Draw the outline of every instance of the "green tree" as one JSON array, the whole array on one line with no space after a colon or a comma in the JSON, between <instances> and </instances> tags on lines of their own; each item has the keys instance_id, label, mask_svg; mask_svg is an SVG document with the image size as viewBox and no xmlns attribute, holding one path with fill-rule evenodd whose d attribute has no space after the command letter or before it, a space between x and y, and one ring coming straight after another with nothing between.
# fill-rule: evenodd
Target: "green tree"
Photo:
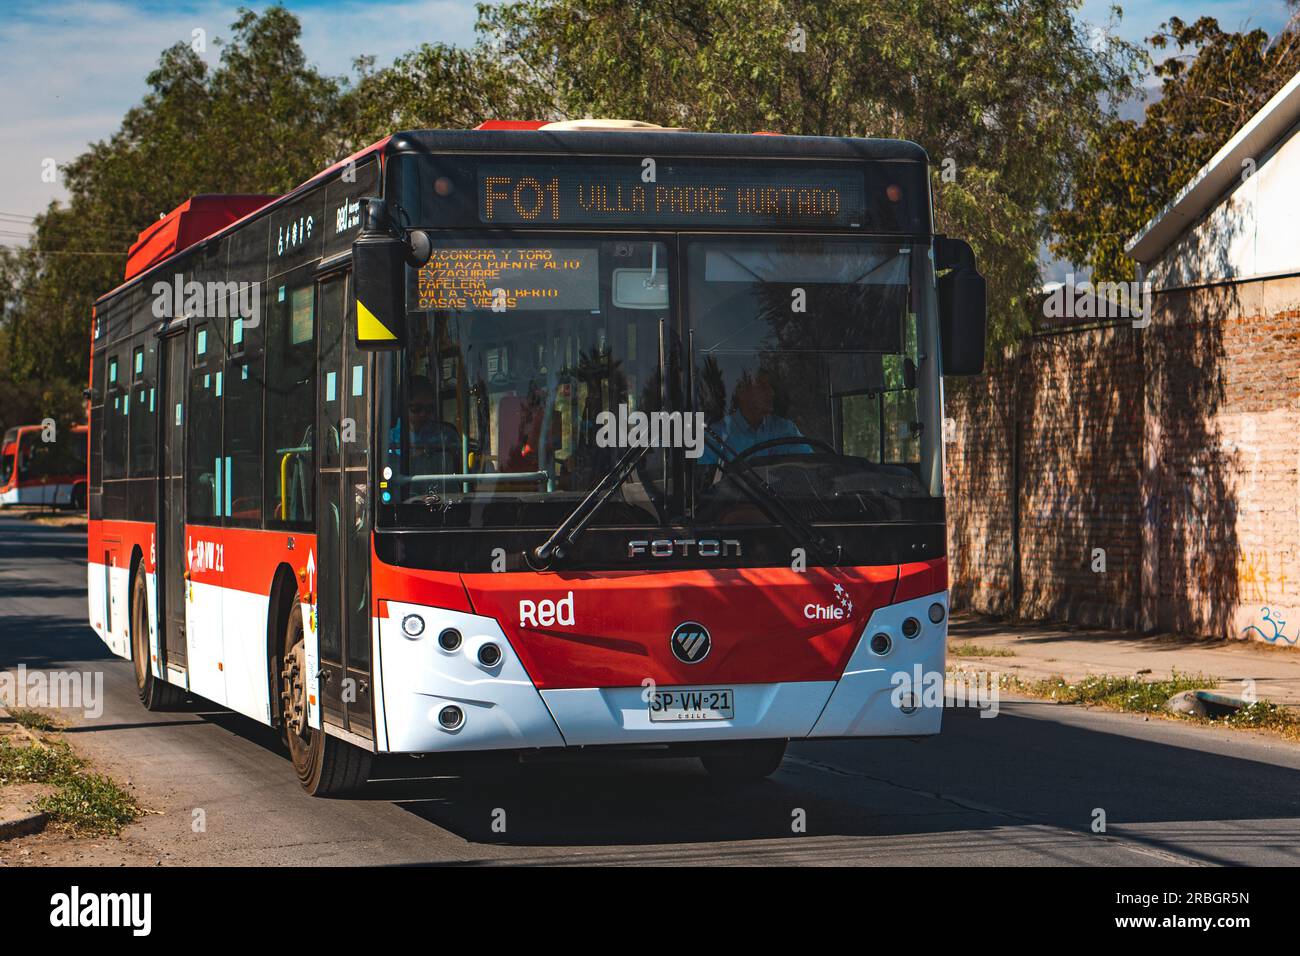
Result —
<instances>
[{"instance_id":1,"label":"green tree","mask_svg":"<svg viewBox=\"0 0 1300 956\"><path fill-rule=\"evenodd\" d=\"M525 118L554 115L555 109L548 90L519 71L517 63L503 59L498 52L483 43L467 49L441 44L426 44L400 57L389 67L375 72L369 59L356 61L361 76L345 100L348 116L349 143L355 150L399 129L454 129L474 127L487 118Z\"/></svg>"},{"instance_id":2,"label":"green tree","mask_svg":"<svg viewBox=\"0 0 1300 956\"><path fill-rule=\"evenodd\" d=\"M33 243L0 259L0 425L63 413L69 395L78 395L86 380L92 301L121 283L127 250L140 230L194 193L279 193L291 188L340 155L346 144L342 81L323 76L305 61L297 18L278 6L259 15L241 9L215 68L211 68L185 43L166 49L148 80L148 91L141 103L127 112L119 129L106 141L96 143L61 170L70 194L67 204L53 204L36 219Z\"/></svg>"},{"instance_id":3,"label":"green tree","mask_svg":"<svg viewBox=\"0 0 1300 956\"><path fill-rule=\"evenodd\" d=\"M1190 24L1173 17L1149 41L1154 48L1179 51L1153 68L1160 81L1160 98L1146 108L1142 122L1116 119L1090 132L1087 161L1077 166L1071 190L1071 205L1053 215L1053 252L1076 263L1090 266L1099 281L1131 280L1136 264L1124 254L1124 243L1169 203L1196 173L1300 68L1300 23L1294 15L1275 38L1260 29L1240 33L1224 32L1213 18L1203 17Z\"/></svg>"},{"instance_id":4,"label":"green tree","mask_svg":"<svg viewBox=\"0 0 1300 956\"><path fill-rule=\"evenodd\" d=\"M1010 341L1025 326L1025 300L1039 287L1038 253L1050 215L1063 207L1076 167L1087 158L1081 143L1109 117L1099 103L1116 102L1131 90L1140 60L1136 49L1113 38L1097 44L1074 15L1072 0L521 0L501 6L481 5L475 57L489 60L508 90L530 87L545 95L544 119L590 115L628 117L697 130L733 132L776 130L789 134L910 138L926 148L935 164L934 193L940 228L971 240L989 281L991 326L995 343Z\"/></svg>"}]
</instances>

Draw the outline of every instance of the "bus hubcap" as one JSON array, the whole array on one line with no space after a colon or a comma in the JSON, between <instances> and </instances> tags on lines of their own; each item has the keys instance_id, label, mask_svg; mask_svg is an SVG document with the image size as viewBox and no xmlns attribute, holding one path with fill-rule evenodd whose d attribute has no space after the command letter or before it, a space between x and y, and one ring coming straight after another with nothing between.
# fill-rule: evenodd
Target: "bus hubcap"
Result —
<instances>
[{"instance_id":1,"label":"bus hubcap","mask_svg":"<svg viewBox=\"0 0 1300 956\"><path fill-rule=\"evenodd\" d=\"M304 673L305 669L305 650L303 642L299 641L285 658L285 663L282 673L282 710L286 724L295 734L305 737L307 728Z\"/></svg>"}]
</instances>

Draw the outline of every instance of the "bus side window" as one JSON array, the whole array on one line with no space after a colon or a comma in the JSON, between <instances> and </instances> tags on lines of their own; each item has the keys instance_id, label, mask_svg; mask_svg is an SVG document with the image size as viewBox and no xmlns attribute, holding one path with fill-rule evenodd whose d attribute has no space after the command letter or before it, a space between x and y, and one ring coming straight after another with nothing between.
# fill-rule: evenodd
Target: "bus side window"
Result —
<instances>
[{"instance_id":1,"label":"bus side window","mask_svg":"<svg viewBox=\"0 0 1300 956\"><path fill-rule=\"evenodd\" d=\"M227 361L225 378L224 455L230 462L231 511L226 515L235 523L247 526L260 526L262 521L262 429L263 373L262 324L237 316L238 300L232 295L229 324L230 355Z\"/></svg>"},{"instance_id":2,"label":"bus side window","mask_svg":"<svg viewBox=\"0 0 1300 956\"><path fill-rule=\"evenodd\" d=\"M195 326L191 340L192 365L190 375L188 407L186 413L187 441L186 452L187 520L197 523L211 523L221 515L222 494L220 485L224 478L221 456L221 398L223 379L223 365L217 338L205 321Z\"/></svg>"},{"instance_id":3,"label":"bus side window","mask_svg":"<svg viewBox=\"0 0 1300 956\"><path fill-rule=\"evenodd\" d=\"M122 377L119 373L119 356L111 355L108 359L108 386L105 398L105 424L103 476L106 480L126 477L129 400L129 394L123 386Z\"/></svg>"},{"instance_id":4,"label":"bus side window","mask_svg":"<svg viewBox=\"0 0 1300 956\"><path fill-rule=\"evenodd\" d=\"M266 359L264 482L267 527L310 528L314 513L315 471L316 354L314 296L314 285L308 283L296 288L274 282L268 291L265 351Z\"/></svg>"},{"instance_id":5,"label":"bus side window","mask_svg":"<svg viewBox=\"0 0 1300 956\"><path fill-rule=\"evenodd\" d=\"M156 397L155 386L157 350L156 342L150 333L144 333L150 336L148 347L138 346L133 349L131 385L125 399L129 402L130 436L129 474L133 477L150 477L156 472Z\"/></svg>"}]
</instances>

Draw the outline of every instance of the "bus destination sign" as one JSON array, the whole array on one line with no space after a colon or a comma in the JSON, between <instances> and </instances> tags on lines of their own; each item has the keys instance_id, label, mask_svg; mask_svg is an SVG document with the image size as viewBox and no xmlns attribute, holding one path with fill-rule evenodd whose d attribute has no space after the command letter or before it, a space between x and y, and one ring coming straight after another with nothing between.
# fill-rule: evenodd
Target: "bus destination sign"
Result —
<instances>
[{"instance_id":1,"label":"bus destination sign","mask_svg":"<svg viewBox=\"0 0 1300 956\"><path fill-rule=\"evenodd\" d=\"M716 165L661 162L656 168L630 161L622 164L521 164L480 167L478 179L478 221L488 225L656 225L783 226L799 228L861 227L865 212L863 172L849 168L723 168Z\"/></svg>"},{"instance_id":2,"label":"bus destination sign","mask_svg":"<svg viewBox=\"0 0 1300 956\"><path fill-rule=\"evenodd\" d=\"M510 312L542 309L553 310L596 310L600 303L598 250L594 248L540 247L523 248L450 246L435 249L429 261L421 267L415 279L417 307L420 311L485 311Z\"/></svg>"}]
</instances>

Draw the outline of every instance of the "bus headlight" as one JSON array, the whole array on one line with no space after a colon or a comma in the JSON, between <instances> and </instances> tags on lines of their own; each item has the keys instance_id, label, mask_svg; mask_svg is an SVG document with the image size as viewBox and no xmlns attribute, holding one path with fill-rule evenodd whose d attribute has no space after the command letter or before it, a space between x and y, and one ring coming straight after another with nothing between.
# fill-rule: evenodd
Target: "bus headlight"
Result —
<instances>
[{"instance_id":1,"label":"bus headlight","mask_svg":"<svg viewBox=\"0 0 1300 956\"><path fill-rule=\"evenodd\" d=\"M451 731L458 729L464 724L464 713L459 706L451 705L447 705L440 710L438 716L438 722L444 730Z\"/></svg>"},{"instance_id":2,"label":"bus headlight","mask_svg":"<svg viewBox=\"0 0 1300 956\"><path fill-rule=\"evenodd\" d=\"M426 625L424 620L419 614L408 614L402 620L401 625L404 635L413 640L418 638L423 634Z\"/></svg>"}]
</instances>

